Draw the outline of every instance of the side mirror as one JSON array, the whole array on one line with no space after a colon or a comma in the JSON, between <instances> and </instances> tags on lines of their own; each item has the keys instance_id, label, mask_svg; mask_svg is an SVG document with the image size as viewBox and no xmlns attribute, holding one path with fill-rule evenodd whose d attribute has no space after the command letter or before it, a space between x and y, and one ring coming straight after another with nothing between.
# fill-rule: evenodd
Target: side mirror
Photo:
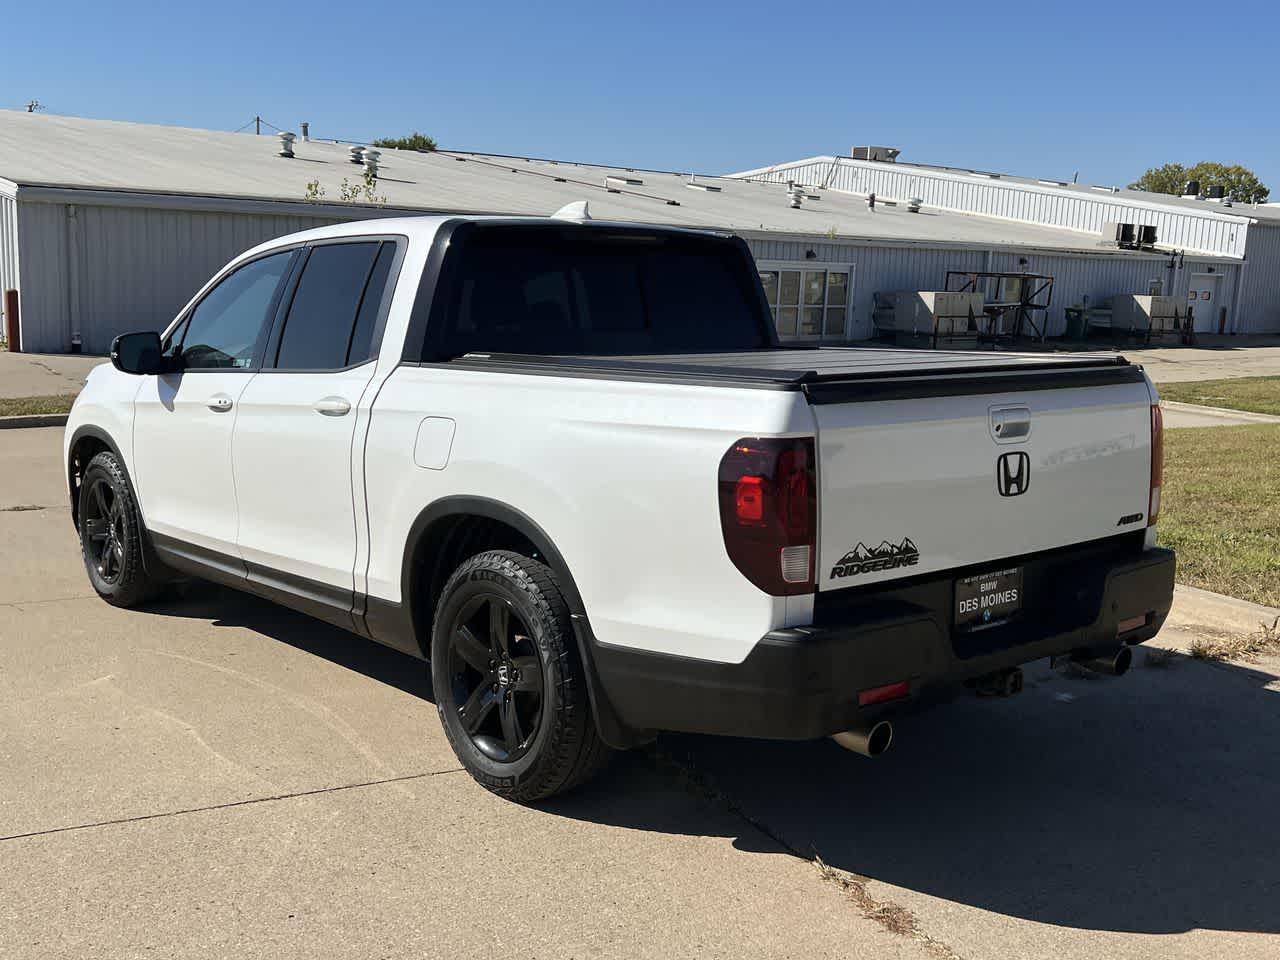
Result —
<instances>
[{"instance_id":1,"label":"side mirror","mask_svg":"<svg viewBox=\"0 0 1280 960\"><path fill-rule=\"evenodd\" d=\"M159 374L162 369L162 352L160 335L154 331L121 334L114 339L111 346L110 355L111 362L117 369L129 374L142 375Z\"/></svg>"}]
</instances>

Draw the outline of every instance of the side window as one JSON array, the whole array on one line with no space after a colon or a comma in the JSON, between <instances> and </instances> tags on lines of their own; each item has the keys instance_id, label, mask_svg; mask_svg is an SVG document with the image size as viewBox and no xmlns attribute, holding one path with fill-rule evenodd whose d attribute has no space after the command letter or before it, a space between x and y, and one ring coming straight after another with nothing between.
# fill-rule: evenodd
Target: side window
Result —
<instances>
[{"instance_id":1,"label":"side window","mask_svg":"<svg viewBox=\"0 0 1280 960\"><path fill-rule=\"evenodd\" d=\"M372 359L373 347L372 340L391 268L396 252L396 244L384 241L380 249L367 285L357 316L346 359L346 365L350 366Z\"/></svg>"},{"instance_id":2,"label":"side window","mask_svg":"<svg viewBox=\"0 0 1280 960\"><path fill-rule=\"evenodd\" d=\"M247 368L252 365L254 350L267 319L277 289L289 266L293 251L283 251L246 264L227 276L200 301L186 323L179 349L183 369Z\"/></svg>"},{"instance_id":3,"label":"side window","mask_svg":"<svg viewBox=\"0 0 1280 960\"><path fill-rule=\"evenodd\" d=\"M395 245L367 242L318 245L312 249L299 280L281 335L275 366L280 369L301 369L314 370L337 369L367 360L378 307ZM386 261L379 255L385 247L388 251ZM380 272L381 286L374 282Z\"/></svg>"}]
</instances>

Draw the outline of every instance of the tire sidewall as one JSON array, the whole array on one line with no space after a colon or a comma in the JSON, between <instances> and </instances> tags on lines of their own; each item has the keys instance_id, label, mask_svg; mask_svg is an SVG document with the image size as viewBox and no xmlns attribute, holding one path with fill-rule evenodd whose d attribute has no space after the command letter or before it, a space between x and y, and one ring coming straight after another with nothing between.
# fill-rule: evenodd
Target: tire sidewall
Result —
<instances>
[{"instance_id":1,"label":"tire sidewall","mask_svg":"<svg viewBox=\"0 0 1280 960\"><path fill-rule=\"evenodd\" d=\"M514 578L495 560L490 563L467 564L451 578L442 595L433 627L431 667L433 688L440 719L455 750L474 777L486 786L502 790L517 788L527 780L536 777L545 760L547 743L553 734L553 722L560 709L558 671L548 638L556 627L547 623L546 598L538 594L543 603L534 602L530 593L512 583ZM452 679L450 675L449 631L460 607L480 593L497 595L511 602L514 611L530 630L538 656L543 685L543 699L537 732L527 752L517 760L509 763L496 761L481 752L464 729L454 700Z\"/></svg>"},{"instance_id":2,"label":"tire sidewall","mask_svg":"<svg viewBox=\"0 0 1280 960\"><path fill-rule=\"evenodd\" d=\"M78 516L82 519L79 532L83 562L92 587L100 596L109 601L132 602L134 592L138 592L144 574L141 568L141 532L129 482L115 457L110 454L100 454L90 461L83 474L79 494ZM100 479L106 480L112 487L115 497L120 498L122 510L122 526L126 539L121 574L114 583L108 583L101 577L92 559L86 525L83 521L93 486Z\"/></svg>"}]
</instances>

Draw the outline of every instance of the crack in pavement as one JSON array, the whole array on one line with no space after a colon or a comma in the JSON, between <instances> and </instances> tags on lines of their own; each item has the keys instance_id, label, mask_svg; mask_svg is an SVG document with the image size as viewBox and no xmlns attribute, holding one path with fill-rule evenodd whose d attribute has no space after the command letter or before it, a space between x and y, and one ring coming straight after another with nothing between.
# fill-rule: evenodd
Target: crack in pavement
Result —
<instances>
[{"instance_id":1,"label":"crack in pavement","mask_svg":"<svg viewBox=\"0 0 1280 960\"><path fill-rule=\"evenodd\" d=\"M94 599L96 595L88 594L61 597L25 600L5 601L0 601L0 607L18 607L30 605L65 602L86 599Z\"/></svg>"},{"instance_id":2,"label":"crack in pavement","mask_svg":"<svg viewBox=\"0 0 1280 960\"><path fill-rule=\"evenodd\" d=\"M776 843L784 852L815 867L822 881L839 889L864 917L891 933L907 938L921 945L929 955L937 960L962 960L961 956L947 944L924 931L917 917L909 910L889 900L876 899L867 889L868 878L837 870L825 864L815 849L811 855L806 855L768 824L747 812L717 785L711 777L679 759L655 741L643 750L660 773L672 776L697 798L738 818Z\"/></svg>"},{"instance_id":3,"label":"crack in pavement","mask_svg":"<svg viewBox=\"0 0 1280 960\"><path fill-rule=\"evenodd\" d=\"M0 837L0 842L4 842L97 828L107 826L133 823L271 802L319 795L388 784L431 778L464 772L462 767L437 771L429 771L349 784L293 792L151 814L146 814L52 828Z\"/></svg>"}]
</instances>

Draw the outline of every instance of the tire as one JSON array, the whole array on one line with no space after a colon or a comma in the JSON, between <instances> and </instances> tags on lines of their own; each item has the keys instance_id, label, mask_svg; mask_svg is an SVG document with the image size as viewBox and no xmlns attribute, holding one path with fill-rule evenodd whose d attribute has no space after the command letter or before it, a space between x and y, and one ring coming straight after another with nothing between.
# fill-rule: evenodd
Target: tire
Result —
<instances>
[{"instance_id":1,"label":"tire","mask_svg":"<svg viewBox=\"0 0 1280 960\"><path fill-rule=\"evenodd\" d=\"M452 574L441 595L433 626L431 666L433 688L442 725L456 757L478 783L501 797L527 804L574 788L602 769L611 753L598 734L590 709L583 665L577 647L567 605L551 570L541 563L511 551L490 551L468 559Z\"/></svg>"},{"instance_id":2,"label":"tire","mask_svg":"<svg viewBox=\"0 0 1280 960\"><path fill-rule=\"evenodd\" d=\"M84 563L92 586L99 596L117 607L132 607L154 595L161 583L148 573L143 562L143 540L145 533L129 479L114 453L104 450L92 458L82 474L78 505L79 532Z\"/></svg>"}]
</instances>

